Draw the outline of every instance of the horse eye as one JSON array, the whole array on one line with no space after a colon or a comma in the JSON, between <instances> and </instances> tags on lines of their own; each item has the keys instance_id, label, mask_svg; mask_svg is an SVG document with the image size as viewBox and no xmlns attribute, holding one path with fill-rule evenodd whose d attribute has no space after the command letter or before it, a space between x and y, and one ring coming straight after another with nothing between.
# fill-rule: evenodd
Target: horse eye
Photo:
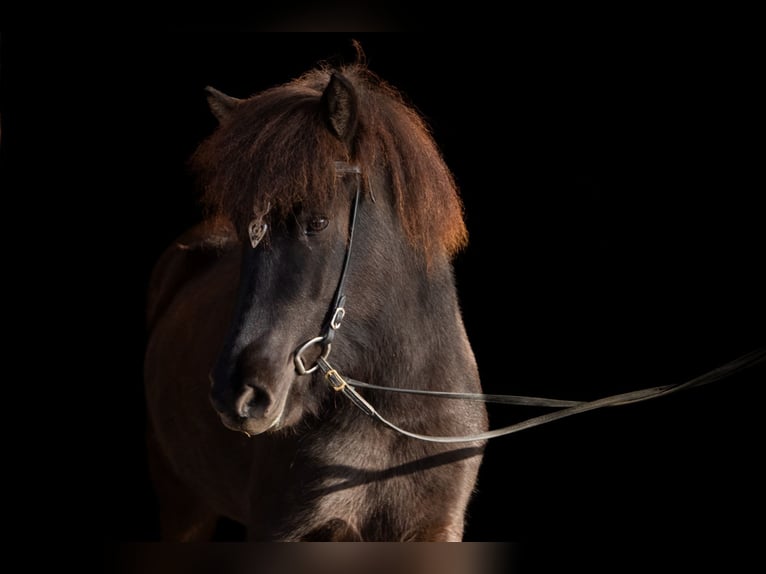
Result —
<instances>
[{"instance_id":1,"label":"horse eye","mask_svg":"<svg viewBox=\"0 0 766 574\"><path fill-rule=\"evenodd\" d=\"M312 235L320 232L326 228L329 223L329 219L325 217L317 216L309 219L306 224L305 233L308 235Z\"/></svg>"}]
</instances>

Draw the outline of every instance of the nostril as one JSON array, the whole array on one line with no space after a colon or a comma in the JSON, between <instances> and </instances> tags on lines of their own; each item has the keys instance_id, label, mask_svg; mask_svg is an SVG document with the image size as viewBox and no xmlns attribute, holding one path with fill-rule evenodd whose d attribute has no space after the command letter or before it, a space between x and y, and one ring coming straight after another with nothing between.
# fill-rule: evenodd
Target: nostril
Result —
<instances>
[{"instance_id":1,"label":"nostril","mask_svg":"<svg viewBox=\"0 0 766 574\"><path fill-rule=\"evenodd\" d=\"M272 402L270 394L260 387L246 385L242 393L236 402L236 412L243 418L261 418L266 414Z\"/></svg>"}]
</instances>

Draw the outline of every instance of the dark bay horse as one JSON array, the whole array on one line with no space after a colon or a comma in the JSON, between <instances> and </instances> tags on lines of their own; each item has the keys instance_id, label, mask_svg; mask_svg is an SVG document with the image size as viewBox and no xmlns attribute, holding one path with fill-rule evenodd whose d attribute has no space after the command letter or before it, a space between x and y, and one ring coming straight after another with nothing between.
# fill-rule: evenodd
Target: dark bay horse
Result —
<instances>
[{"instance_id":1,"label":"dark bay horse","mask_svg":"<svg viewBox=\"0 0 766 574\"><path fill-rule=\"evenodd\" d=\"M321 66L290 82L241 100L208 87L208 102L219 124L192 157L207 218L168 247L154 268L148 295L149 338L145 359L145 383L149 417L148 440L152 475L160 505L162 538L187 541L209 539L221 515L245 525L248 539L270 541L461 541L467 505L475 487L484 447L483 441L448 444L425 442L393 432L334 391L317 365L320 355L346 376L383 386L481 393L477 365L463 325L451 260L468 240L457 186L422 118L394 89L359 62L334 69ZM484 403L397 394L366 390L363 396L391 421L415 433L440 436L477 434L488 428Z\"/></svg>"}]
</instances>

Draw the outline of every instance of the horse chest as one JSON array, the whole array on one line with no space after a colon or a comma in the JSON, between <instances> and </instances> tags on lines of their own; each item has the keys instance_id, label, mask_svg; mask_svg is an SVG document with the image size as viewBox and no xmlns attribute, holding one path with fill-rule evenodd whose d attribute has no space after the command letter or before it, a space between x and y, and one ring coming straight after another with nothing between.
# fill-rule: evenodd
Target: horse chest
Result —
<instances>
[{"instance_id":1,"label":"horse chest","mask_svg":"<svg viewBox=\"0 0 766 574\"><path fill-rule=\"evenodd\" d=\"M450 509L460 507L460 491L455 481L449 478L455 469L431 466L433 453L424 452L424 446L411 443L405 447L396 437L380 435L374 443L348 440L333 436L334 447L304 459L298 457L280 481L280 504L274 504L274 474L265 475L258 485L263 492L255 496L251 523L255 525L255 537L276 538L286 540L402 540L417 539L421 533L438 524L450 522Z\"/></svg>"}]
</instances>

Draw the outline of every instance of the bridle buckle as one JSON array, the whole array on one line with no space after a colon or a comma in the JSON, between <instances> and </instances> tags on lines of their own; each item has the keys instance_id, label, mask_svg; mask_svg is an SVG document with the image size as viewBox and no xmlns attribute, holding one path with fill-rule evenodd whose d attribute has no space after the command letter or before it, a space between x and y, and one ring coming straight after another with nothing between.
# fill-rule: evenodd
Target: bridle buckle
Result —
<instances>
[{"instance_id":1,"label":"bridle buckle","mask_svg":"<svg viewBox=\"0 0 766 574\"><path fill-rule=\"evenodd\" d=\"M330 325L333 330L337 330L341 325L341 323L345 315L345 309L342 307L338 307L335 311L331 320Z\"/></svg>"}]
</instances>

